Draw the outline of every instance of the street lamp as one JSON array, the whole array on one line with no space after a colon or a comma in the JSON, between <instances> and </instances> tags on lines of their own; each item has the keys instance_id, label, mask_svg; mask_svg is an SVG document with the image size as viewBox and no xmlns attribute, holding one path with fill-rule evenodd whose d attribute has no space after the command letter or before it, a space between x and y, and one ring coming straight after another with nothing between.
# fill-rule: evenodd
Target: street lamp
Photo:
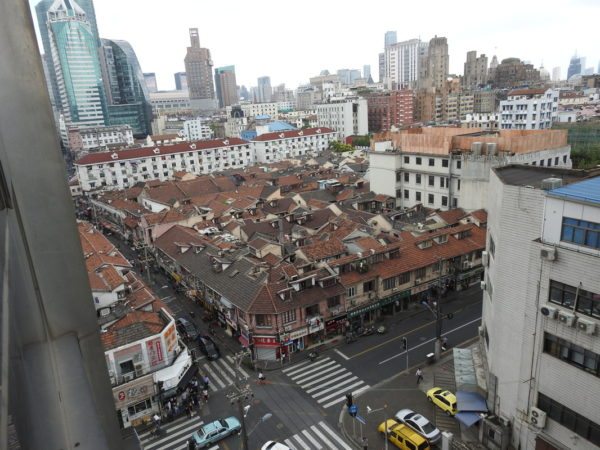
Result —
<instances>
[{"instance_id":1,"label":"street lamp","mask_svg":"<svg viewBox=\"0 0 600 450\"><path fill-rule=\"evenodd\" d=\"M272 414L271 413L267 413L260 418L260 419L251 430L247 435L248 435L248 438L260 424L268 420L272 417Z\"/></svg>"},{"instance_id":2,"label":"street lamp","mask_svg":"<svg viewBox=\"0 0 600 450\"><path fill-rule=\"evenodd\" d=\"M369 415L372 413L378 412L380 411L384 411L384 422L385 444L385 450L388 450L388 430L387 421L388 423L387 414L387 405L385 405L381 408L375 409L373 409L369 406L367 406L367 415Z\"/></svg>"}]
</instances>

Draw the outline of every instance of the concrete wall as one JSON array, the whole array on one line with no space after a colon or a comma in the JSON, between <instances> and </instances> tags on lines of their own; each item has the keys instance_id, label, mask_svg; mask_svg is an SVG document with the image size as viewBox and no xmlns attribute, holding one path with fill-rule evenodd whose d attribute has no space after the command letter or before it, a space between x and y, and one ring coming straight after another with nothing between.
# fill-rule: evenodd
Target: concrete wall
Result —
<instances>
[{"instance_id":1,"label":"concrete wall","mask_svg":"<svg viewBox=\"0 0 600 450\"><path fill-rule=\"evenodd\" d=\"M400 156L394 153L376 152L372 152L369 154L370 185L370 189L376 193L396 197L396 172L400 165Z\"/></svg>"}]
</instances>

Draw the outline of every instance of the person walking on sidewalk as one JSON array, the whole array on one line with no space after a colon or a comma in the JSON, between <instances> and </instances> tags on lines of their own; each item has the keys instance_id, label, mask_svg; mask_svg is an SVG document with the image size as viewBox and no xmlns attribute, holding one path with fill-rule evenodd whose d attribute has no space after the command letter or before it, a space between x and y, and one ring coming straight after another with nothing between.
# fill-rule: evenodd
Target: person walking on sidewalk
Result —
<instances>
[{"instance_id":1,"label":"person walking on sidewalk","mask_svg":"<svg viewBox=\"0 0 600 450\"><path fill-rule=\"evenodd\" d=\"M415 375L417 378L417 384L418 386L420 382L423 381L423 372L420 367L418 367L416 372Z\"/></svg>"},{"instance_id":2,"label":"person walking on sidewalk","mask_svg":"<svg viewBox=\"0 0 600 450\"><path fill-rule=\"evenodd\" d=\"M262 371L263 370L259 370L258 377L258 383L260 384L264 384L266 380L266 378Z\"/></svg>"}]
</instances>

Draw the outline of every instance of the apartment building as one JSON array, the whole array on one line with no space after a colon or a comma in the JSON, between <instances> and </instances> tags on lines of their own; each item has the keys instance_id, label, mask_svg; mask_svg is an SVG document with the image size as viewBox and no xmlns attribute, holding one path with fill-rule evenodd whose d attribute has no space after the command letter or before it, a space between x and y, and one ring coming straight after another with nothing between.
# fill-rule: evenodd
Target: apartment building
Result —
<instances>
[{"instance_id":1,"label":"apartment building","mask_svg":"<svg viewBox=\"0 0 600 450\"><path fill-rule=\"evenodd\" d=\"M295 102L291 101L286 101L282 102L251 103L243 103L239 105L245 117L252 117L264 115L268 115L274 118L281 111L289 111L295 109ZM228 106L226 109L227 116L232 118L232 107Z\"/></svg>"},{"instance_id":2,"label":"apartment building","mask_svg":"<svg viewBox=\"0 0 600 450\"><path fill-rule=\"evenodd\" d=\"M368 107L368 128L370 132L391 130L393 126L396 127L408 126L414 122L413 112L414 102L413 91L406 89L386 92L367 94L366 96Z\"/></svg>"},{"instance_id":3,"label":"apartment building","mask_svg":"<svg viewBox=\"0 0 600 450\"><path fill-rule=\"evenodd\" d=\"M489 173L492 167L512 163L536 165L571 167L570 147L567 143L567 136L563 131L553 130L531 131L525 132L504 130L489 132L475 129L441 128L409 129L398 133L381 133L374 136L374 151L369 153L370 168L369 172L371 188L374 192L395 197L397 207L410 208L419 203L431 208L447 209L461 207L469 211L486 207Z\"/></svg>"},{"instance_id":4,"label":"apartment building","mask_svg":"<svg viewBox=\"0 0 600 450\"><path fill-rule=\"evenodd\" d=\"M187 120L183 123L183 127L182 132L184 139L188 141L205 140L212 139L214 136L214 132L211 127L207 125L207 121L199 118L194 118L196 119Z\"/></svg>"},{"instance_id":5,"label":"apartment building","mask_svg":"<svg viewBox=\"0 0 600 450\"><path fill-rule=\"evenodd\" d=\"M316 112L319 127L326 127L336 131L339 140L343 140L349 136L364 135L368 134L368 106L367 99L359 97L342 97L338 98L333 98L324 103L314 105Z\"/></svg>"},{"instance_id":6,"label":"apartment building","mask_svg":"<svg viewBox=\"0 0 600 450\"><path fill-rule=\"evenodd\" d=\"M128 124L123 126L113 126L89 128L68 127L67 131L68 135L69 149L72 151L88 150L101 147L112 146L128 146L134 143L133 131Z\"/></svg>"},{"instance_id":7,"label":"apartment building","mask_svg":"<svg viewBox=\"0 0 600 450\"><path fill-rule=\"evenodd\" d=\"M501 129L533 130L540 129L547 129L551 128L553 121L557 119L558 111L559 92L551 89L516 89L509 92L506 100L500 101L500 125Z\"/></svg>"},{"instance_id":8,"label":"apartment building","mask_svg":"<svg viewBox=\"0 0 600 450\"><path fill-rule=\"evenodd\" d=\"M466 128L476 128L488 131L497 131L499 128L499 113L474 113L472 114L467 114L464 120L461 121L461 127Z\"/></svg>"},{"instance_id":9,"label":"apartment building","mask_svg":"<svg viewBox=\"0 0 600 450\"><path fill-rule=\"evenodd\" d=\"M191 107L188 91L179 91L171 91L151 92L149 95L153 113L156 114L162 111L173 111L184 110L189 111Z\"/></svg>"},{"instance_id":10,"label":"apartment building","mask_svg":"<svg viewBox=\"0 0 600 450\"><path fill-rule=\"evenodd\" d=\"M510 165L493 169L490 178L490 185L487 251L484 255L485 272L481 345L486 353L489 384L488 407L512 432L512 447L526 450L541 449L564 449L593 450L600 445L600 320L600 176L587 172L553 168Z\"/></svg>"},{"instance_id":11,"label":"apartment building","mask_svg":"<svg viewBox=\"0 0 600 450\"><path fill-rule=\"evenodd\" d=\"M306 156L317 156L325 150L326 150L331 142L337 139L338 133L329 128L321 127L323 128L310 128L302 130L294 130L261 134L260 136L254 138L251 144L253 148L256 163L269 163Z\"/></svg>"}]
</instances>

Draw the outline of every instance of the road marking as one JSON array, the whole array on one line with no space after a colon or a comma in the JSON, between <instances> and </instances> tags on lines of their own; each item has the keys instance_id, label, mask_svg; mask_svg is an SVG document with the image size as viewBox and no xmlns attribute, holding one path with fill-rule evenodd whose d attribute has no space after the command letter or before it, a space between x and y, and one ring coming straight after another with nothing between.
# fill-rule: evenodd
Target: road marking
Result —
<instances>
[{"instance_id":1,"label":"road marking","mask_svg":"<svg viewBox=\"0 0 600 450\"><path fill-rule=\"evenodd\" d=\"M167 443L167 441L169 445L177 444L181 442L188 439L198 428L200 426L205 422L202 421L198 424L193 424L174 433L169 432L172 430L167 429L167 435L163 438L159 440L151 440L145 447L144 445L144 450L158 449L157 447L161 444ZM177 440L173 441L174 437Z\"/></svg>"},{"instance_id":2,"label":"road marking","mask_svg":"<svg viewBox=\"0 0 600 450\"><path fill-rule=\"evenodd\" d=\"M236 368L245 378L249 378L249 377L248 373L244 370L242 369L241 364L241 363L238 365L236 366L236 365L237 364L235 360L232 356L228 355L227 356L227 360L234 366L235 366L237 367Z\"/></svg>"},{"instance_id":3,"label":"road marking","mask_svg":"<svg viewBox=\"0 0 600 450\"><path fill-rule=\"evenodd\" d=\"M309 441L319 450L323 448L308 432L307 430L303 430L302 432Z\"/></svg>"},{"instance_id":4,"label":"road marking","mask_svg":"<svg viewBox=\"0 0 600 450\"><path fill-rule=\"evenodd\" d=\"M345 450L353 450L332 430L331 429L325 422L321 421L319 424L325 431L329 433L329 435L337 441L344 449Z\"/></svg>"},{"instance_id":5,"label":"road marking","mask_svg":"<svg viewBox=\"0 0 600 450\"><path fill-rule=\"evenodd\" d=\"M339 365L335 366L333 366L326 369L321 372L320 371L320 375L323 375L323 378L318 378L314 380L307 383L303 382L302 384L298 383L302 388L305 388L313 385L320 382L325 376L330 377L334 375L338 374L344 371L346 371L346 369ZM312 375L310 378L314 378ZM327 373L330 372L332 373ZM305 381L307 380L302 380Z\"/></svg>"},{"instance_id":6,"label":"road marking","mask_svg":"<svg viewBox=\"0 0 600 450\"><path fill-rule=\"evenodd\" d=\"M306 372L308 374L314 372L318 372L305 377L305 373L302 373L291 378L299 384L313 379L322 375L322 369L325 368L329 369L341 367L340 364L333 360L313 370Z\"/></svg>"},{"instance_id":7,"label":"road marking","mask_svg":"<svg viewBox=\"0 0 600 450\"><path fill-rule=\"evenodd\" d=\"M317 400L318 403L322 403L332 398L338 396L341 391L345 392L349 389L351 389L362 385L365 383L361 380L359 380L359 381L355 383L340 389L337 391L327 396ZM339 385L337 386L339 387L344 386L345 382ZM312 397L316 399L316 395Z\"/></svg>"},{"instance_id":8,"label":"road marking","mask_svg":"<svg viewBox=\"0 0 600 450\"><path fill-rule=\"evenodd\" d=\"M329 376L335 375L340 373L345 372L344 374L329 380L325 383L320 384L313 388L306 390L307 393L310 393L316 390L318 390L324 387L334 383L342 379L353 375L352 373L343 368L335 372L328 375ZM323 381L321 380L316 380L306 385L303 385L300 387L305 388L314 384Z\"/></svg>"},{"instance_id":9,"label":"road marking","mask_svg":"<svg viewBox=\"0 0 600 450\"><path fill-rule=\"evenodd\" d=\"M323 441L324 441L327 446L329 446L329 448L334 449L336 448L331 441L324 436L315 425L314 425L310 427L317 436Z\"/></svg>"},{"instance_id":10,"label":"road marking","mask_svg":"<svg viewBox=\"0 0 600 450\"><path fill-rule=\"evenodd\" d=\"M483 318L481 317L466 323L447 332L442 334L442 336L448 335L456 331L479 321ZM412 347L407 351L412 351L418 348L428 344L432 342L436 341L437 338L433 338ZM380 362L379 361L379 365L383 364L406 354L406 351L400 353L386 359Z\"/></svg>"},{"instance_id":11,"label":"road marking","mask_svg":"<svg viewBox=\"0 0 600 450\"><path fill-rule=\"evenodd\" d=\"M311 360L306 360L306 361L299 363L287 368L282 370L282 372L289 375L295 373L297 368L301 367L309 363L310 361Z\"/></svg>"},{"instance_id":12,"label":"road marking","mask_svg":"<svg viewBox=\"0 0 600 450\"><path fill-rule=\"evenodd\" d=\"M185 416L165 424L163 422L162 427L169 431L173 431L186 426L190 425L190 420L186 416ZM152 429L143 433L139 433L138 436L141 439L145 439L151 435ZM191 420L199 425L204 424L198 415Z\"/></svg>"},{"instance_id":13,"label":"road marking","mask_svg":"<svg viewBox=\"0 0 600 450\"><path fill-rule=\"evenodd\" d=\"M335 386L326 389L319 392L311 397L316 398L335 389L337 389L347 383L358 380L358 376L354 376L350 378L339 383ZM350 372L349 375L353 375ZM323 386L319 386L320 389ZM313 390L316 389L315 387Z\"/></svg>"},{"instance_id":14,"label":"road marking","mask_svg":"<svg viewBox=\"0 0 600 450\"><path fill-rule=\"evenodd\" d=\"M324 408L327 408L336 404L346 399L345 395L339 398L321 406ZM357 390L352 392L352 396L357 396L361 393L370 388L370 385L366 385Z\"/></svg>"},{"instance_id":15,"label":"road marking","mask_svg":"<svg viewBox=\"0 0 600 450\"><path fill-rule=\"evenodd\" d=\"M213 382L209 383L210 387L214 384L214 380L215 381L219 384L221 388L225 388L226 384L222 382L212 369L210 368L209 364L204 364L203 367L211 376Z\"/></svg>"},{"instance_id":16,"label":"road marking","mask_svg":"<svg viewBox=\"0 0 600 450\"><path fill-rule=\"evenodd\" d=\"M293 436L293 437L304 449L309 450L310 450L310 447L304 442L300 436L300 435L296 434L298 435Z\"/></svg>"},{"instance_id":17,"label":"road marking","mask_svg":"<svg viewBox=\"0 0 600 450\"><path fill-rule=\"evenodd\" d=\"M348 360L351 358L347 356L346 355L337 349L334 349L335 352L346 360Z\"/></svg>"},{"instance_id":18,"label":"road marking","mask_svg":"<svg viewBox=\"0 0 600 450\"><path fill-rule=\"evenodd\" d=\"M333 360L328 360L330 361L325 361L317 365L317 364L313 365L311 369L304 372L301 372L290 377L293 380L301 379L303 377L312 373L317 372L321 370L325 367L332 366L330 365L338 364L337 361Z\"/></svg>"}]
</instances>

